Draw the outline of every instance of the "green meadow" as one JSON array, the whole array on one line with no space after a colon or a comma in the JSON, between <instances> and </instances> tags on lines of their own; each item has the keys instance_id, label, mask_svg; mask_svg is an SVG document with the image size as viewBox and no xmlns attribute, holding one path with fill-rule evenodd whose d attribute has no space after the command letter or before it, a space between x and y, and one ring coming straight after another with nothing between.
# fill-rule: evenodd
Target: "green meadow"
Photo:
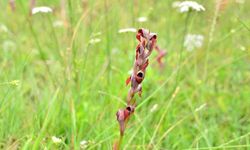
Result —
<instances>
[{"instance_id":1,"label":"green meadow","mask_svg":"<svg viewBox=\"0 0 250 150\"><path fill-rule=\"evenodd\" d=\"M144 28L157 33L157 45L168 52L163 59L164 66L160 67L156 60L157 54L154 50L149 58L149 65L142 85L143 89L142 96L135 95L137 105L134 113L127 124L124 136L119 148L130 150L210 150L218 149L223 150L245 150L250 149L250 0L196 0L205 8L205 12L192 10L181 13L178 8L173 7L173 0L154 0L150 1L142 0L61 0L37 0L35 6L46 6L51 8L52 12L45 13L41 12L32 15L29 0L15 0L15 11L12 10L7 0L0 0L0 6L0 149L17 150L22 149L27 150L82 149L99 150L112 149L114 142L120 138L119 125L116 119L116 113L118 109L126 107L126 98L130 87L125 84L135 59L135 50L138 43L135 32L118 33L120 29L133 28L137 29ZM187 35L198 35L202 37L199 44L188 49L188 45L198 41L187 41Z\"/></svg>"}]
</instances>

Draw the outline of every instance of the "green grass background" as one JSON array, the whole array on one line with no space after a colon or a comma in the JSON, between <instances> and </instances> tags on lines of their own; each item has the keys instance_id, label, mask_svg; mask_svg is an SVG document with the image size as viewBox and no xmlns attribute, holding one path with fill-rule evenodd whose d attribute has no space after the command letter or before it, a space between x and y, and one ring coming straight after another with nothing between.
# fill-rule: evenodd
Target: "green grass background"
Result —
<instances>
[{"instance_id":1,"label":"green grass background","mask_svg":"<svg viewBox=\"0 0 250 150\"><path fill-rule=\"evenodd\" d=\"M89 141L88 149L111 149L115 140L119 138L119 129L115 114L118 109L125 107L126 96L129 88L125 86L125 81L133 64L136 44L135 33L118 34L119 29L128 27L147 28L158 34L158 44L169 52L164 61L165 65L164 69L160 70L154 58L156 55L155 51L150 57L150 63L143 85L142 98L136 97L138 106L133 116L129 121L122 144L122 149L246 149L250 149L250 26L250 0L245 0L245 4L238 4L233 0L229 0L227 7L216 15L216 3L212 0L198 0L207 10L200 13L194 12L187 14L182 14L172 7L172 0L135 1L121 0L96 0L84 1L84 5L78 0L66 0L66 11L67 27L53 27L53 22L63 19L60 13L60 0L38 0L36 6L50 6L55 11L51 14L37 14L33 16L29 16L28 0L17 1L16 13L11 12L6 0L0 0L0 23L8 27L8 32L0 31L0 149L80 149L80 141L85 140ZM186 33L201 34L205 36L203 47L189 52L183 46L183 38ZM102 34L95 36L102 41L92 45L87 42L98 32ZM54 144L51 139L52 136L61 137L63 144ZM141 16L149 17L146 23L140 23L135 20ZM203 104L207 104L201 111L194 111ZM154 105L159 105L154 112L150 111ZM18 85L14 84L16 80L20 81Z\"/></svg>"}]
</instances>

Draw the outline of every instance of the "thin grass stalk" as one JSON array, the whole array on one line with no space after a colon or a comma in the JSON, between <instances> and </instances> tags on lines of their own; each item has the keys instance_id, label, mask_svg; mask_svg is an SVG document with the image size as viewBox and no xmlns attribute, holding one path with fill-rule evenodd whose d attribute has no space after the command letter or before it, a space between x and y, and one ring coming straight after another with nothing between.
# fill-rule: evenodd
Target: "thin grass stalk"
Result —
<instances>
[{"instance_id":1,"label":"thin grass stalk","mask_svg":"<svg viewBox=\"0 0 250 150\"><path fill-rule=\"evenodd\" d=\"M52 36L55 42L56 48L56 50L58 54L59 59L61 62L62 63L63 63L63 59L60 51L60 47L59 43L55 30L53 26L52 20L50 16L48 16L48 21L49 21L52 33Z\"/></svg>"},{"instance_id":2,"label":"thin grass stalk","mask_svg":"<svg viewBox=\"0 0 250 150\"><path fill-rule=\"evenodd\" d=\"M185 23L184 27L183 36L181 44L181 49L180 47L179 55L178 64L179 68L177 72L176 78L176 82L174 88L176 89L178 85L177 85L180 79L181 69L182 55L183 55L184 45L185 37L188 31L188 25L190 16L190 12L188 12L185 18Z\"/></svg>"},{"instance_id":3,"label":"thin grass stalk","mask_svg":"<svg viewBox=\"0 0 250 150\"><path fill-rule=\"evenodd\" d=\"M73 97L70 101L70 105L71 119L72 130L70 131L72 132L71 135L71 143L70 141L71 145L70 148L73 149L75 149L76 141L77 134L76 121L76 117L75 106L74 102L75 104Z\"/></svg>"},{"instance_id":4,"label":"thin grass stalk","mask_svg":"<svg viewBox=\"0 0 250 150\"><path fill-rule=\"evenodd\" d=\"M75 82L77 77L75 77L73 78L72 71L73 73L74 74L76 66L74 59L75 61L75 42L71 42L70 44L71 44L69 49L68 50L68 65L67 69L68 74L69 72L68 77L70 81L72 78ZM70 35L70 36L75 38L74 35L74 19L73 15L74 17L73 10L72 1L70 0L66 1L68 2L68 8L69 22L70 22L69 25L68 32Z\"/></svg>"},{"instance_id":5,"label":"thin grass stalk","mask_svg":"<svg viewBox=\"0 0 250 150\"><path fill-rule=\"evenodd\" d=\"M111 74L111 61L110 46L110 27L108 13L109 15L108 10L108 0L105 0L104 3L105 19L105 24L107 32L106 35L106 53L108 61L108 73L107 77L108 75L107 79L109 85L110 82Z\"/></svg>"},{"instance_id":6,"label":"thin grass stalk","mask_svg":"<svg viewBox=\"0 0 250 150\"><path fill-rule=\"evenodd\" d=\"M42 52L42 48L38 39L38 37L36 33L33 28L32 21L31 23L31 18L26 18L27 21L32 35L36 44L38 48L39 54L44 64L51 79L53 83L54 87L55 87L60 84L59 83L56 79L54 79L52 74L50 70L50 68L46 61L46 59L44 55L45 55L43 51ZM22 2L21 1L21 5L24 11L24 7Z\"/></svg>"},{"instance_id":7,"label":"thin grass stalk","mask_svg":"<svg viewBox=\"0 0 250 150\"><path fill-rule=\"evenodd\" d=\"M205 53L205 59L204 74L204 80L207 80L208 64L209 56L209 52L211 48L211 44L213 40L213 34L214 36L215 27L217 22L218 14L219 16L220 5L220 1L222 0L216 0L217 2L215 4L215 9L212 22L211 27L209 33L209 37L207 47Z\"/></svg>"},{"instance_id":8,"label":"thin grass stalk","mask_svg":"<svg viewBox=\"0 0 250 150\"><path fill-rule=\"evenodd\" d=\"M66 4L65 0L61 0L60 5L61 6L60 13L62 19L64 24L64 27L67 27L68 25L68 23L66 11Z\"/></svg>"}]
</instances>

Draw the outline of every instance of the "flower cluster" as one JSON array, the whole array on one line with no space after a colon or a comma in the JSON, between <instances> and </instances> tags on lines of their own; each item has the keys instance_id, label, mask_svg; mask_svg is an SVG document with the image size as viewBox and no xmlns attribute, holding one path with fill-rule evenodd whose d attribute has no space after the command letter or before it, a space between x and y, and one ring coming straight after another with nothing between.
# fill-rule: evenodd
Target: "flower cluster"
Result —
<instances>
[{"instance_id":1,"label":"flower cluster","mask_svg":"<svg viewBox=\"0 0 250 150\"><path fill-rule=\"evenodd\" d=\"M188 34L185 36L184 47L189 51L191 51L195 49L195 48L199 48L202 47L204 39L203 35L195 34Z\"/></svg>"},{"instance_id":2,"label":"flower cluster","mask_svg":"<svg viewBox=\"0 0 250 150\"><path fill-rule=\"evenodd\" d=\"M173 3L172 6L172 7L177 8L180 10L178 11L182 13L187 12L193 10L198 12L201 11L205 11L205 8L200 4L194 1L185 1L181 2L177 1Z\"/></svg>"},{"instance_id":3,"label":"flower cluster","mask_svg":"<svg viewBox=\"0 0 250 150\"><path fill-rule=\"evenodd\" d=\"M148 18L146 17L139 17L138 19L137 17L137 22L139 22L144 23L142 22L147 22Z\"/></svg>"},{"instance_id":4,"label":"flower cluster","mask_svg":"<svg viewBox=\"0 0 250 150\"><path fill-rule=\"evenodd\" d=\"M52 13L53 12L52 8L46 6L42 6L40 7L36 7L32 8L32 15L34 15L38 13Z\"/></svg>"},{"instance_id":5,"label":"flower cluster","mask_svg":"<svg viewBox=\"0 0 250 150\"><path fill-rule=\"evenodd\" d=\"M134 32L138 31L134 28L123 28L125 29L121 29L117 32L120 33L124 33L130 32Z\"/></svg>"},{"instance_id":6,"label":"flower cluster","mask_svg":"<svg viewBox=\"0 0 250 150\"><path fill-rule=\"evenodd\" d=\"M143 29L139 29L137 33L136 37L139 42L139 43L136 48L136 54L132 72L131 76L126 80L126 85L131 84L130 89L127 96L127 108L118 110L117 114L117 119L119 123L120 127L120 135L122 136L124 132L125 128L125 125L131 115L135 110L136 105L135 104L135 100L133 99L135 94L138 93L139 96L141 96L142 90L142 82L144 79L146 71L146 69L149 63L148 57L149 57L153 50L156 46L156 41L157 37L155 33L151 33L149 30Z\"/></svg>"},{"instance_id":7,"label":"flower cluster","mask_svg":"<svg viewBox=\"0 0 250 150\"><path fill-rule=\"evenodd\" d=\"M62 143L63 142L61 138L54 136L51 137L53 143L58 144Z\"/></svg>"}]
</instances>

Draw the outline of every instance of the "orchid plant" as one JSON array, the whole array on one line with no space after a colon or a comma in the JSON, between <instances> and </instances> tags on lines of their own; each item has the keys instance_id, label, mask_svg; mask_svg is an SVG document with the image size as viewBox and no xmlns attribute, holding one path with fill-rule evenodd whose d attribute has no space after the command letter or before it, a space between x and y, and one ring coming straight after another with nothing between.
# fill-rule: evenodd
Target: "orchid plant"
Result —
<instances>
[{"instance_id":1,"label":"orchid plant","mask_svg":"<svg viewBox=\"0 0 250 150\"><path fill-rule=\"evenodd\" d=\"M153 33L146 29L139 29L137 33L136 38L139 42L136 48L136 52L135 59L133 66L132 73L128 78L126 81L126 85L130 84L130 88L127 97L127 104L126 108L123 109L119 109L117 113L116 113L118 124L119 122L120 130L120 140L122 139L126 126L127 123L130 117L134 112L136 107L136 102L134 98L135 94L138 94L141 98L142 90L142 82L144 79L146 74L146 70L148 66L149 62L149 57L154 49L158 52L157 61L161 66L162 64L162 60L161 60L166 53L165 51L160 49L156 44L157 37L156 33ZM114 145L114 149L119 149L119 146L121 141L120 141Z\"/></svg>"}]
</instances>

